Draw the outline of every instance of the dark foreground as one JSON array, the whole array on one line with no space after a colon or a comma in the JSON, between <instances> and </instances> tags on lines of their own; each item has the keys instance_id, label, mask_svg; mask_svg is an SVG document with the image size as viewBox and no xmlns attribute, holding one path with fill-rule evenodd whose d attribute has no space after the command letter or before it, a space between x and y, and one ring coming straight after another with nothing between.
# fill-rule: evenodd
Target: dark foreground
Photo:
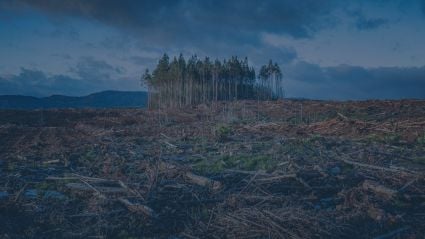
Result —
<instances>
[{"instance_id":1,"label":"dark foreground","mask_svg":"<svg viewBox=\"0 0 425 239\"><path fill-rule=\"evenodd\" d=\"M0 238L282 238L422 238L425 234L425 101L318 102L314 101L252 102L248 101L170 111L124 110L80 110L0 111Z\"/></svg>"}]
</instances>

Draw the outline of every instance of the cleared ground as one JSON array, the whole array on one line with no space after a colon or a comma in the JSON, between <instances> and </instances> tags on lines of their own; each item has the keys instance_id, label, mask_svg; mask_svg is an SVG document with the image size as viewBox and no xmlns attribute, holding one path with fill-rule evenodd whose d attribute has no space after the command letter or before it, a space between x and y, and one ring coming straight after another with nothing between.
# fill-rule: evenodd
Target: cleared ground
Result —
<instances>
[{"instance_id":1,"label":"cleared ground","mask_svg":"<svg viewBox=\"0 0 425 239\"><path fill-rule=\"evenodd\" d=\"M319 238L423 238L425 213L425 100L343 102L286 100L270 102L244 101L200 106L178 110L70 110L0 111L0 237L9 238L199 238Z\"/></svg>"}]
</instances>

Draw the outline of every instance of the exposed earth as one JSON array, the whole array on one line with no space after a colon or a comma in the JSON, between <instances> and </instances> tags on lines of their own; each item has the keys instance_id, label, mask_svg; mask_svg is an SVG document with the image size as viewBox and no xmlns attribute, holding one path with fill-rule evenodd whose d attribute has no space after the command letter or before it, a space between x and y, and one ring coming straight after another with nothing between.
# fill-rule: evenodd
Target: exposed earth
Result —
<instances>
[{"instance_id":1,"label":"exposed earth","mask_svg":"<svg viewBox=\"0 0 425 239\"><path fill-rule=\"evenodd\" d=\"M155 110L121 109L36 110L28 111L0 110L0 238L323 238L425 238L425 100L339 102L299 100L278 101L243 101L205 105L183 109Z\"/></svg>"}]
</instances>

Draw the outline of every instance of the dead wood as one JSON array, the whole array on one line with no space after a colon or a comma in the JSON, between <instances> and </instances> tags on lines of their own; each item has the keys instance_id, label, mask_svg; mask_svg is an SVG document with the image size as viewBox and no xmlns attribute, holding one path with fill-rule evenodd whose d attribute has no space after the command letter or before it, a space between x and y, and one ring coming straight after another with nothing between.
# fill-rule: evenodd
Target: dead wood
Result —
<instances>
[{"instance_id":1,"label":"dead wood","mask_svg":"<svg viewBox=\"0 0 425 239\"><path fill-rule=\"evenodd\" d=\"M397 235L402 233L410 229L410 226L405 226L389 232L385 234L375 237L373 238L376 239L386 239L393 238Z\"/></svg>"},{"instance_id":2,"label":"dead wood","mask_svg":"<svg viewBox=\"0 0 425 239\"><path fill-rule=\"evenodd\" d=\"M180 110L65 110L43 111L46 117L45 125L34 124L30 119L34 112L0 112L0 165L0 217L4 222L0 230L0 237L23 237L18 233L25 232L26 237L69 238L172 238L176 237L209 238L389 238L397 237L418 238L425 234L423 225L425 188L423 156L424 154L425 101L371 101L357 102L303 101L302 124L299 109L300 101L286 99L282 101L257 102L245 101L219 102L213 106L188 107ZM230 141L218 141L214 132L219 127L231 132Z\"/></svg>"},{"instance_id":3,"label":"dead wood","mask_svg":"<svg viewBox=\"0 0 425 239\"><path fill-rule=\"evenodd\" d=\"M84 183L67 183L66 186L67 187L72 190L79 191L85 191L83 192L93 191L99 193L104 193L109 194L107 193L114 194L127 193L128 191L127 189L119 187L115 187L97 186L90 185L92 186L90 186Z\"/></svg>"},{"instance_id":4,"label":"dead wood","mask_svg":"<svg viewBox=\"0 0 425 239\"><path fill-rule=\"evenodd\" d=\"M386 198L386 199L390 199L394 197L397 192L396 190L391 189L379 184L379 183L369 180L365 180L362 185L363 189L373 191L373 192Z\"/></svg>"},{"instance_id":5,"label":"dead wood","mask_svg":"<svg viewBox=\"0 0 425 239\"><path fill-rule=\"evenodd\" d=\"M151 218L156 217L155 212L149 207L145 205L138 203L134 203L125 198L120 198L117 200L127 207L128 210L135 213L142 214L146 216Z\"/></svg>"},{"instance_id":6,"label":"dead wood","mask_svg":"<svg viewBox=\"0 0 425 239\"><path fill-rule=\"evenodd\" d=\"M216 191L220 189L221 189L222 186L220 182L213 180L210 179L202 176L196 175L190 172L186 172L185 176L188 182L194 184L205 187L210 187L212 190Z\"/></svg>"}]
</instances>

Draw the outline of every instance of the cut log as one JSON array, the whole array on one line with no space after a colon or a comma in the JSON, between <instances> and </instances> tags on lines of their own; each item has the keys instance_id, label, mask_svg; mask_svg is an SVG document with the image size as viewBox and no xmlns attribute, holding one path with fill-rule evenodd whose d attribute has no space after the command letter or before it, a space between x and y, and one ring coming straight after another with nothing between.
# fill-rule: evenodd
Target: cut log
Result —
<instances>
[{"instance_id":1,"label":"cut log","mask_svg":"<svg viewBox=\"0 0 425 239\"><path fill-rule=\"evenodd\" d=\"M90 187L87 185L83 183L67 183L66 186L67 187L72 190L81 191L93 191L93 188L97 189L95 190L101 193L124 193L128 192L127 189L120 187L114 187L96 186Z\"/></svg>"},{"instance_id":2,"label":"cut log","mask_svg":"<svg viewBox=\"0 0 425 239\"><path fill-rule=\"evenodd\" d=\"M187 172L185 175L186 180L190 183L195 184L200 186L209 187L214 191L216 191L220 189L222 185L221 184L220 182L213 180L210 179L202 176L196 175L190 172Z\"/></svg>"},{"instance_id":3,"label":"cut log","mask_svg":"<svg viewBox=\"0 0 425 239\"><path fill-rule=\"evenodd\" d=\"M362 185L363 189L371 191L386 198L386 199L390 199L398 192L395 190L391 189L379 184L376 182L369 180L365 180Z\"/></svg>"},{"instance_id":4,"label":"cut log","mask_svg":"<svg viewBox=\"0 0 425 239\"><path fill-rule=\"evenodd\" d=\"M352 161L344 158L340 158L340 160L347 164L359 167L362 167L370 169L378 170L396 173L408 173L416 175L421 175L421 176L425 175L421 172L418 172L406 169L399 167L394 167L390 168L373 165L362 163Z\"/></svg>"},{"instance_id":5,"label":"cut log","mask_svg":"<svg viewBox=\"0 0 425 239\"><path fill-rule=\"evenodd\" d=\"M261 182L266 182L277 181L283 179L292 178L296 178L296 174L287 174L285 175L280 175L269 177L262 178L256 179L256 181Z\"/></svg>"},{"instance_id":6,"label":"cut log","mask_svg":"<svg viewBox=\"0 0 425 239\"><path fill-rule=\"evenodd\" d=\"M344 115L338 112L337 115L343 119L343 120L347 120L348 121L349 120L348 117L347 117Z\"/></svg>"},{"instance_id":7,"label":"cut log","mask_svg":"<svg viewBox=\"0 0 425 239\"><path fill-rule=\"evenodd\" d=\"M233 173L231 174L235 173L242 174L253 175L264 176L271 177L275 175L271 174L265 172L261 170L255 171L235 170L237 169L225 169L224 171L228 173Z\"/></svg>"},{"instance_id":8,"label":"cut log","mask_svg":"<svg viewBox=\"0 0 425 239\"><path fill-rule=\"evenodd\" d=\"M88 182L101 183L119 183L115 180L110 180L106 179L94 178L85 177L85 178L73 176L57 177L53 176L49 176L44 179L49 180L59 180L57 181L64 180L83 180Z\"/></svg>"},{"instance_id":9,"label":"cut log","mask_svg":"<svg viewBox=\"0 0 425 239\"><path fill-rule=\"evenodd\" d=\"M60 160L47 160L49 161L44 161L43 164L51 164L60 163Z\"/></svg>"},{"instance_id":10,"label":"cut log","mask_svg":"<svg viewBox=\"0 0 425 239\"><path fill-rule=\"evenodd\" d=\"M145 205L138 203L131 202L127 199L125 198L121 198L117 200L123 204L123 205L127 207L128 210L135 213L142 214L148 217L156 217L155 212L149 207Z\"/></svg>"}]
</instances>

